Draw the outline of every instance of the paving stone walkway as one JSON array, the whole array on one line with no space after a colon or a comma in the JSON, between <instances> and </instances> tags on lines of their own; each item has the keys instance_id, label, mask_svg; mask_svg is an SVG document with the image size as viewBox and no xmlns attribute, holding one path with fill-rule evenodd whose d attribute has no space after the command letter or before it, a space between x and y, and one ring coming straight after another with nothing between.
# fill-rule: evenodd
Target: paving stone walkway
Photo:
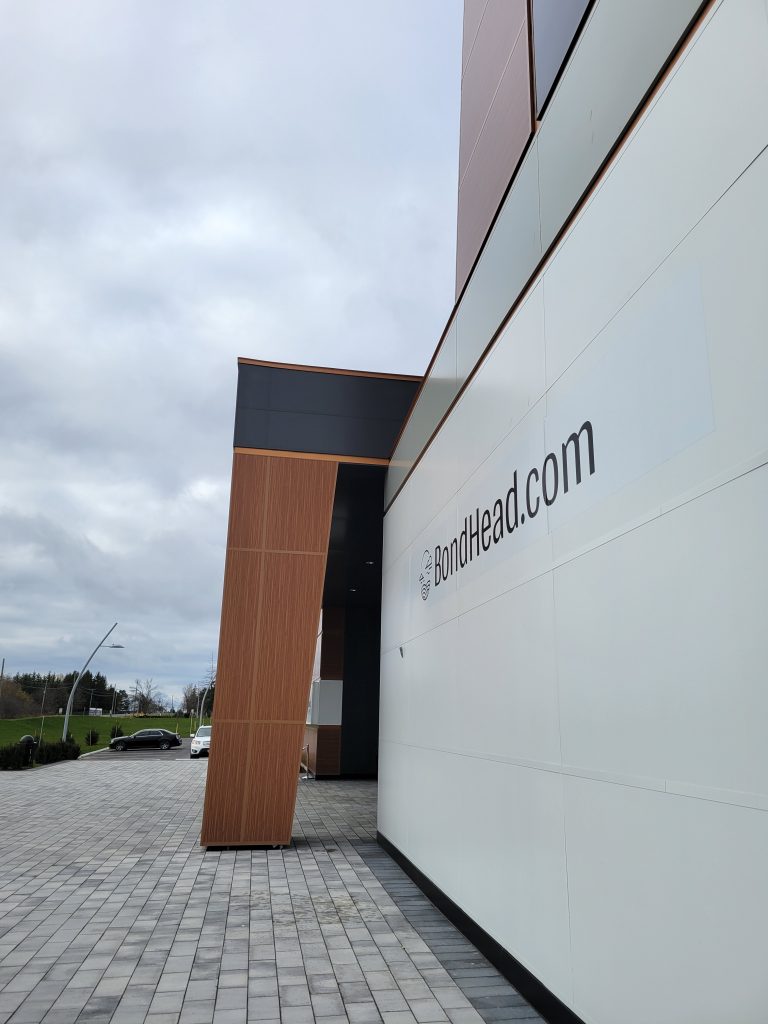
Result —
<instances>
[{"instance_id":1,"label":"paving stone walkway","mask_svg":"<svg viewBox=\"0 0 768 1024\"><path fill-rule=\"evenodd\" d=\"M375 842L376 785L368 782L300 782L293 846L285 850L203 851L198 844L206 764L190 761L86 759L24 773L0 774L0 1024L244 1024L251 1021L302 1024L477 1024L541 1018L428 901Z\"/></svg>"}]
</instances>

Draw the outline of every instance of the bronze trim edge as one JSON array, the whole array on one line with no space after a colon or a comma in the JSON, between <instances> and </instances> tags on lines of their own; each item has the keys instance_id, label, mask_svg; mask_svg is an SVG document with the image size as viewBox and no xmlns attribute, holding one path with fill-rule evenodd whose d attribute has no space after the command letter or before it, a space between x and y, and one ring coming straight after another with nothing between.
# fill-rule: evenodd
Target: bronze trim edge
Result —
<instances>
[{"instance_id":1,"label":"bronze trim edge","mask_svg":"<svg viewBox=\"0 0 768 1024\"><path fill-rule=\"evenodd\" d=\"M390 379L418 382L422 381L423 377L419 375L398 374L385 372L367 371L351 369L288 363L243 357L238 357L237 364L251 365L305 372L322 373L334 375L346 375L369 378Z\"/></svg>"},{"instance_id":2,"label":"bronze trim edge","mask_svg":"<svg viewBox=\"0 0 768 1024\"><path fill-rule=\"evenodd\" d=\"M300 452L235 446L234 453L244 455L258 455L270 457L303 459L367 465L372 465L388 467L390 459L325 453Z\"/></svg>"}]
</instances>

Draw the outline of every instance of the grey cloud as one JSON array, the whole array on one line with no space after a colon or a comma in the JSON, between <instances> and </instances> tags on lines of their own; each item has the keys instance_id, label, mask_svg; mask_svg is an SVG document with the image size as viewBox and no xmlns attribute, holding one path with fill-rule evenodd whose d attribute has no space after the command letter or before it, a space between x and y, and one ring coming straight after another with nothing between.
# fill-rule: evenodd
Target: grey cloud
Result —
<instances>
[{"instance_id":1,"label":"grey cloud","mask_svg":"<svg viewBox=\"0 0 768 1024\"><path fill-rule=\"evenodd\" d=\"M225 539L237 355L408 372L423 372L452 305L460 61L461 0L398 0L380 5L300 0L290 5L234 0L213 4L199 0L73 0L65 5L30 0L4 8L0 101L0 417L0 649L9 669L71 669L116 617L125 652L102 652L103 668L119 681L152 674L168 692L203 674L216 645Z\"/></svg>"}]
</instances>

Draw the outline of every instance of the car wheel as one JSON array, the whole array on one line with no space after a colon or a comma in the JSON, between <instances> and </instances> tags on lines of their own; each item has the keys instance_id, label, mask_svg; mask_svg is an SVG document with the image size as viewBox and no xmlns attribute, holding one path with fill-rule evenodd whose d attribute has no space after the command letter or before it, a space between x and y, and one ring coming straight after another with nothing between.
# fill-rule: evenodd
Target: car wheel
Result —
<instances>
[{"instance_id":1,"label":"car wheel","mask_svg":"<svg viewBox=\"0 0 768 1024\"><path fill-rule=\"evenodd\" d=\"M198 759L198 756L200 755L190 753L190 759Z\"/></svg>"},{"instance_id":2,"label":"car wheel","mask_svg":"<svg viewBox=\"0 0 768 1024\"><path fill-rule=\"evenodd\" d=\"M170 749L170 743L166 741L165 741L160 744L160 749L162 750L166 750Z\"/></svg>"},{"instance_id":3,"label":"car wheel","mask_svg":"<svg viewBox=\"0 0 768 1024\"><path fill-rule=\"evenodd\" d=\"M117 751L125 751L126 749L126 744L121 742L116 744L115 743L114 749Z\"/></svg>"}]
</instances>

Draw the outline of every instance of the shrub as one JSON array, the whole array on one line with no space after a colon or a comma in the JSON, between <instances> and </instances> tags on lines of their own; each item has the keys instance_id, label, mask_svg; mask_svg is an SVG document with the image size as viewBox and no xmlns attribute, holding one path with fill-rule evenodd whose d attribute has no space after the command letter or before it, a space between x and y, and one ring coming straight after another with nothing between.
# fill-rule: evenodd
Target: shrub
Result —
<instances>
[{"instance_id":1,"label":"shrub","mask_svg":"<svg viewBox=\"0 0 768 1024\"><path fill-rule=\"evenodd\" d=\"M99 732L93 729L91 729L86 732L85 737L85 742L87 746L93 746L97 744L99 740Z\"/></svg>"},{"instance_id":2,"label":"shrub","mask_svg":"<svg viewBox=\"0 0 768 1024\"><path fill-rule=\"evenodd\" d=\"M19 744L13 744L4 747L0 747L0 770L16 770L25 768L28 763L28 755Z\"/></svg>"},{"instance_id":3,"label":"shrub","mask_svg":"<svg viewBox=\"0 0 768 1024\"><path fill-rule=\"evenodd\" d=\"M122 729L119 725L116 724L112 726L109 737L113 739L124 735L124 731Z\"/></svg>"},{"instance_id":4,"label":"shrub","mask_svg":"<svg viewBox=\"0 0 768 1024\"><path fill-rule=\"evenodd\" d=\"M79 745L72 742L57 741L52 743L46 742L40 744L36 752L35 759L38 764L48 764L57 762L63 760L75 759L79 757L81 752Z\"/></svg>"},{"instance_id":5,"label":"shrub","mask_svg":"<svg viewBox=\"0 0 768 1024\"><path fill-rule=\"evenodd\" d=\"M49 764L64 760L75 759L79 757L81 752L80 747L71 741L67 742L59 741L57 742L41 742L34 752L34 762L38 764ZM13 744L0 748L0 770L19 770L29 767L29 753L20 744Z\"/></svg>"}]
</instances>

